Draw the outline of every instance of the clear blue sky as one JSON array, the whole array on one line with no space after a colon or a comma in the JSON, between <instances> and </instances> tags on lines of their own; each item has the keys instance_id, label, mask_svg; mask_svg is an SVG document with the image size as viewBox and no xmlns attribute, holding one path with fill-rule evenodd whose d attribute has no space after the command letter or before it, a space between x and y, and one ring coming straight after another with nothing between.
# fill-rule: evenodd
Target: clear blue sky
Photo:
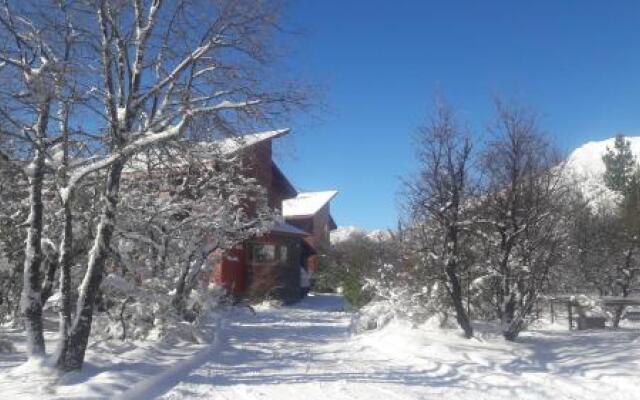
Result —
<instances>
[{"instance_id":1,"label":"clear blue sky","mask_svg":"<svg viewBox=\"0 0 640 400\"><path fill-rule=\"evenodd\" d=\"M483 129L492 115L492 95L499 93L535 108L542 116L542 124L565 152L589 140L600 140L620 133L640 135L640 1L562 1L548 0L528 1L506 0L501 1L317 0L296 0L291 2L287 25L306 30L303 35L295 39L289 69L302 78L325 87L322 100L329 110L320 114L320 119L304 117L294 123L294 137L284 141L282 155L279 163L301 190L337 189L341 193L331 206L338 225L354 225L370 229L395 227L399 178L415 170L411 136L427 114L435 91L439 89L473 128Z\"/></svg>"}]
</instances>

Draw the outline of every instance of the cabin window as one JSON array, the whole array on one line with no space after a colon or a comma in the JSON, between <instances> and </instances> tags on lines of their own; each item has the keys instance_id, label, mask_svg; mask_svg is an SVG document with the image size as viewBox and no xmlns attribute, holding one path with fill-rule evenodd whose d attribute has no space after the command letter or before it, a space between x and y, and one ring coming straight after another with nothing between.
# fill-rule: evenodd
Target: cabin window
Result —
<instances>
[{"instance_id":1,"label":"cabin window","mask_svg":"<svg viewBox=\"0 0 640 400\"><path fill-rule=\"evenodd\" d=\"M280 262L283 264L287 264L288 262L288 247L285 245L281 245L279 251L280 249Z\"/></svg>"},{"instance_id":2,"label":"cabin window","mask_svg":"<svg viewBox=\"0 0 640 400\"><path fill-rule=\"evenodd\" d=\"M262 244L258 243L253 245L252 256L252 261L256 263L268 263L276 261L276 246L272 244Z\"/></svg>"}]
</instances>

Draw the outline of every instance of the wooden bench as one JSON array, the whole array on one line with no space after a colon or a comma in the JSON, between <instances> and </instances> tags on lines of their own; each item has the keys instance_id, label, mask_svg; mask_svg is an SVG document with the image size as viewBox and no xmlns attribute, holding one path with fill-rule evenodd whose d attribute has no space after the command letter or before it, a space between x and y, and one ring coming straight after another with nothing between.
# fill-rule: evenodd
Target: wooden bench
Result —
<instances>
[{"instance_id":1,"label":"wooden bench","mask_svg":"<svg viewBox=\"0 0 640 400\"><path fill-rule=\"evenodd\" d=\"M578 326L578 330L597 329L605 329L606 318L599 316L588 316L580 315L577 320Z\"/></svg>"},{"instance_id":2,"label":"wooden bench","mask_svg":"<svg viewBox=\"0 0 640 400\"><path fill-rule=\"evenodd\" d=\"M634 311L629 311L625 312L624 317L625 320L632 321L640 321L640 310L632 310Z\"/></svg>"}]
</instances>

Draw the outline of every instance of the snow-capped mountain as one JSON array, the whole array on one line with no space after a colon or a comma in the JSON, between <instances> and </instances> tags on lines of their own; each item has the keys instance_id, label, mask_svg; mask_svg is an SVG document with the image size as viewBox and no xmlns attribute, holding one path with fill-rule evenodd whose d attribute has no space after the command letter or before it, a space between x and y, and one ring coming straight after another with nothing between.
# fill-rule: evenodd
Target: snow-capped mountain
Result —
<instances>
[{"instance_id":1,"label":"snow-capped mountain","mask_svg":"<svg viewBox=\"0 0 640 400\"><path fill-rule=\"evenodd\" d=\"M387 240L390 236L389 232L385 230L375 229L377 230L368 230L360 228L353 226L340 226L335 230L331 232L330 237L331 243L334 244L347 240L356 235L366 236L370 239L375 240Z\"/></svg>"},{"instance_id":2,"label":"snow-capped mountain","mask_svg":"<svg viewBox=\"0 0 640 400\"><path fill-rule=\"evenodd\" d=\"M608 202L615 198L615 194L610 191L604 184L603 176L605 171L605 166L602 158L608 149L613 149L615 138L610 138L605 140L588 142L574 150L568 157L565 168L567 175L570 179L575 179L585 197L600 205ZM640 136L630 136L625 138L630 142L632 153L638 158L640 155Z\"/></svg>"}]
</instances>

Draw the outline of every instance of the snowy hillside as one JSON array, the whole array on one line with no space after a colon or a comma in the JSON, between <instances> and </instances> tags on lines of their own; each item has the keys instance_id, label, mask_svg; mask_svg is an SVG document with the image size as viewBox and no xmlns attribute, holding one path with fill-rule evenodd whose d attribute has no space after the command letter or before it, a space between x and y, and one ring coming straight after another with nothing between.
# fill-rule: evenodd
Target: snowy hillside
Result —
<instances>
[{"instance_id":1,"label":"snowy hillside","mask_svg":"<svg viewBox=\"0 0 640 400\"><path fill-rule=\"evenodd\" d=\"M605 170L605 166L602 158L608 148L613 149L615 138L611 138L606 140L589 142L575 149L569 156L567 160L566 169L568 177L577 181L582 192L588 199L594 200L598 205L613 199L614 194L604 186L603 175ZM631 149L636 158L640 153L640 136L626 138L631 144Z\"/></svg>"},{"instance_id":2,"label":"snowy hillside","mask_svg":"<svg viewBox=\"0 0 640 400\"><path fill-rule=\"evenodd\" d=\"M356 235L365 236L373 240L383 240L387 239L391 236L388 231L379 229L373 230L367 230L353 226L340 226L335 230L331 232L330 237L331 243L334 244L347 240Z\"/></svg>"}]
</instances>

